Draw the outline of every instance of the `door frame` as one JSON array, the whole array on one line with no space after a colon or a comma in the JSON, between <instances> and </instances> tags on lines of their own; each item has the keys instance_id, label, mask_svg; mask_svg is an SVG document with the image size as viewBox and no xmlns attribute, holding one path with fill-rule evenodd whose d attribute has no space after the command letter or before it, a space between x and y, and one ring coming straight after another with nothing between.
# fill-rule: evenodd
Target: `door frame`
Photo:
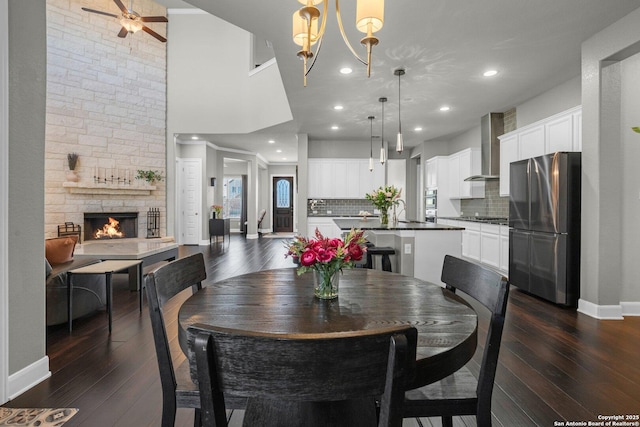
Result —
<instances>
[{"instance_id":1,"label":"door frame","mask_svg":"<svg viewBox=\"0 0 640 427\"><path fill-rule=\"evenodd\" d=\"M0 237L0 404L4 404L8 399L8 378L9 374L8 363L8 350L9 320L8 315L8 210L9 199L8 182L9 177L8 170L9 143L8 134L8 96L3 96L0 100L0 202ZM0 2L0 92L8 95L8 2Z\"/></svg>"},{"instance_id":2,"label":"door frame","mask_svg":"<svg viewBox=\"0 0 640 427\"><path fill-rule=\"evenodd\" d=\"M270 223L270 228L273 232L275 226L274 221L274 216L273 193L274 190L273 185L273 179L276 177L284 177L293 179L293 189L292 187L293 195L293 233L298 233L297 208L297 194L298 196L296 174L277 173L275 174L269 174L269 201Z\"/></svg>"},{"instance_id":3,"label":"door frame","mask_svg":"<svg viewBox=\"0 0 640 427\"><path fill-rule=\"evenodd\" d=\"M206 215L202 211L202 203L203 199L202 190L203 186L202 181L202 159L198 158L176 158L176 216L178 228L178 238L177 240L179 244L184 244L184 236L183 232L185 227L181 213L182 199L182 195L181 191L184 179L183 171L182 168L186 162L191 161L198 163L200 170L200 179L198 181L198 187L197 191L198 197L197 206L200 206L196 214L200 217L197 223L197 245L199 245L205 240L202 236L203 224L203 219Z\"/></svg>"}]
</instances>

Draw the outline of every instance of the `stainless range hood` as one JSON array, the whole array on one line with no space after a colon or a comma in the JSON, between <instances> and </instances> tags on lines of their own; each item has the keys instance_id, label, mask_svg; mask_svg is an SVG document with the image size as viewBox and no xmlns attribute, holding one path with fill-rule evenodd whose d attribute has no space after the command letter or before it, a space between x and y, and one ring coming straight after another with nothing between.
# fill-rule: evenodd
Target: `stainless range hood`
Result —
<instances>
[{"instance_id":1,"label":"stainless range hood","mask_svg":"<svg viewBox=\"0 0 640 427\"><path fill-rule=\"evenodd\" d=\"M504 134L504 124L503 113L491 113L482 117L481 122L481 174L468 177L464 181L483 181L499 179L500 167L500 143L498 136Z\"/></svg>"}]
</instances>

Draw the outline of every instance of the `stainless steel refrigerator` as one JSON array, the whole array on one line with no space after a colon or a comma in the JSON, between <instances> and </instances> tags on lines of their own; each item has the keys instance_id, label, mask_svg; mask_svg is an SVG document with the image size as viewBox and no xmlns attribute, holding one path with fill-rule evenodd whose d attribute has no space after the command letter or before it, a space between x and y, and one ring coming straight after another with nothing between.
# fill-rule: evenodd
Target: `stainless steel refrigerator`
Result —
<instances>
[{"instance_id":1,"label":"stainless steel refrigerator","mask_svg":"<svg viewBox=\"0 0 640 427\"><path fill-rule=\"evenodd\" d=\"M577 306L580 287L580 239L581 207L581 153L567 152L558 152L551 154L511 163L510 172L509 225L511 227L509 237L509 277L512 284L525 291L558 304L569 306Z\"/></svg>"}]
</instances>

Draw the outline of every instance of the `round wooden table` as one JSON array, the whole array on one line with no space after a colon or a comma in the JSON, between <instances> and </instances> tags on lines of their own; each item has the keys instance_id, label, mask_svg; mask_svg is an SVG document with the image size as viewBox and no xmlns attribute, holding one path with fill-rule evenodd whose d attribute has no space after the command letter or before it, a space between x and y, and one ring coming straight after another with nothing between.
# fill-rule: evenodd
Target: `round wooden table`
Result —
<instances>
[{"instance_id":1,"label":"round wooden table","mask_svg":"<svg viewBox=\"0 0 640 427\"><path fill-rule=\"evenodd\" d=\"M395 325L410 324L418 329L418 342L415 381L409 388L414 388L440 380L462 367L475 353L477 342L477 314L461 297L437 285L403 275L368 269L346 269L340 278L339 297L333 300L319 300L313 296L313 278L310 272L299 276L294 268L261 271L234 277L209 285L186 300L179 310L179 342L184 353L188 355L187 326L197 323L264 333L302 334L366 330Z\"/></svg>"}]
</instances>

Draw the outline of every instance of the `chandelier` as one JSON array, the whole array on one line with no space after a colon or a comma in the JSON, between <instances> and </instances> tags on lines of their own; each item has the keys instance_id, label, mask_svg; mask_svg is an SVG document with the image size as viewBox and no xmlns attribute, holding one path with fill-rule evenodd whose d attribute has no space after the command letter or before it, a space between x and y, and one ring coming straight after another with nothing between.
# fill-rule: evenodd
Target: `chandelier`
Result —
<instances>
[{"instance_id":1,"label":"chandelier","mask_svg":"<svg viewBox=\"0 0 640 427\"><path fill-rule=\"evenodd\" d=\"M293 40L301 49L296 55L303 60L303 82L306 87L306 78L317 58L321 47L326 25L329 0L324 1L322 15L316 6L324 0L298 0L303 6L293 14L293 28L292 32ZM384 0L357 0L356 13L356 28L367 35L359 41L366 47L367 55L366 60L361 58L356 52L348 40L343 27L340 10L339 0L335 0L335 5L338 24L343 40L354 56L367 67L367 77L370 77L371 65L371 48L379 43L379 39L373 35L382 28L384 21ZM317 43L316 52L311 51L311 47ZM310 65L308 61L313 57L313 61ZM321 20L319 28L317 23Z\"/></svg>"}]
</instances>

